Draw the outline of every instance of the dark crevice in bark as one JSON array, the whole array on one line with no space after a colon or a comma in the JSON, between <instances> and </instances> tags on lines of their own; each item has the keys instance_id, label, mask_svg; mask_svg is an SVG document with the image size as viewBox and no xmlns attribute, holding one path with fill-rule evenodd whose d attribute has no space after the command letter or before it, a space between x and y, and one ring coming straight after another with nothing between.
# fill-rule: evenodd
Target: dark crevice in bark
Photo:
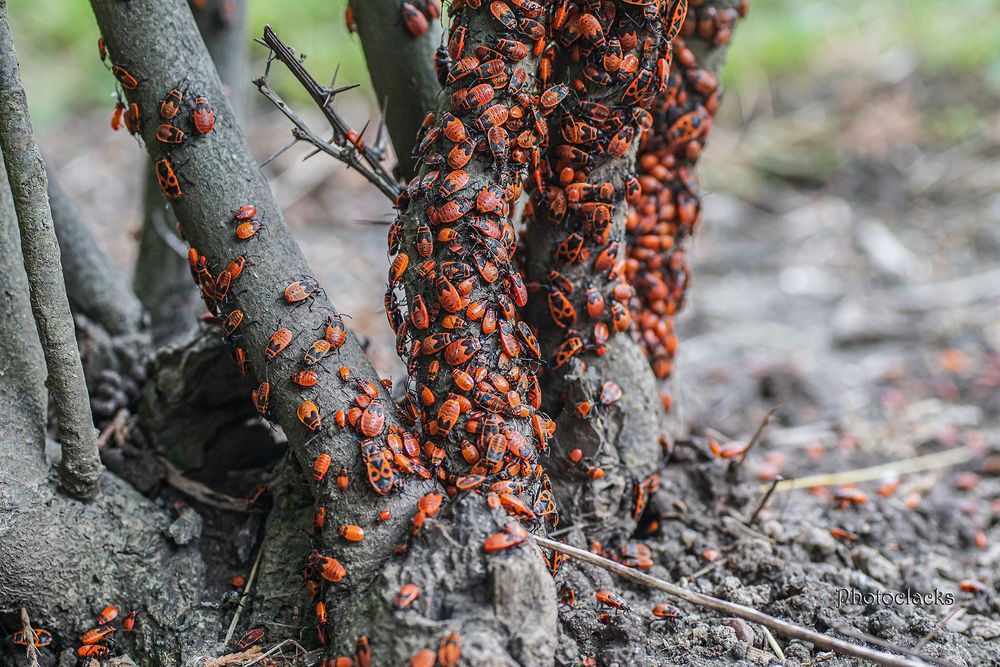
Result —
<instances>
[{"instance_id":1,"label":"dark crevice in bark","mask_svg":"<svg viewBox=\"0 0 1000 667\"><path fill-rule=\"evenodd\" d=\"M205 482L218 481L225 472L233 467L254 468L274 460L281 452L269 428L261 422L246 396L246 383L226 346L214 328L204 324L192 330L181 339L158 350L149 365L150 380L145 385L138 410L141 427L154 451L167 457L183 471L204 471L202 476Z\"/></svg>"},{"instance_id":2,"label":"dark crevice in bark","mask_svg":"<svg viewBox=\"0 0 1000 667\"><path fill-rule=\"evenodd\" d=\"M63 488L76 498L93 498L97 493L101 467L96 446L96 435L61 266L59 248L48 203L47 182L44 165L34 138L4 1L0 6L0 108L0 142L19 224L22 252L29 285L32 311L44 354L47 372L46 384L56 411L59 437L64 452L60 468Z\"/></svg>"},{"instance_id":3,"label":"dark crevice in bark","mask_svg":"<svg viewBox=\"0 0 1000 667\"><path fill-rule=\"evenodd\" d=\"M410 179L415 173L414 141L424 115L439 104L441 89L434 72L434 51L441 43L441 21L428 19L428 31L416 38L407 29L401 15L402 4L424 5L422 0L416 3L405 3L401 0L350 0L350 6L365 55L380 109L385 104L386 113L385 122L397 156L399 175L404 180Z\"/></svg>"}]
</instances>

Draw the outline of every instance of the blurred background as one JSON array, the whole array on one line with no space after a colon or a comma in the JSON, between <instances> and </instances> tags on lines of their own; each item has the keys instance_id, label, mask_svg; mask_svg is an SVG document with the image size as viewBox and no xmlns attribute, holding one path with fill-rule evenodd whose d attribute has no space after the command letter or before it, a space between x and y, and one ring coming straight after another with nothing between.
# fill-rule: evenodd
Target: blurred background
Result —
<instances>
[{"instance_id":1,"label":"blurred background","mask_svg":"<svg viewBox=\"0 0 1000 667\"><path fill-rule=\"evenodd\" d=\"M749 17L738 26L723 75L727 94L700 167L705 192L704 217L693 245L693 285L684 317L677 377L672 381L679 424L708 423L733 435L748 431L750 397L769 405L780 403L785 426L838 423L928 400L977 406L973 420L996 416L1000 379L1000 2L995 0L752 0ZM124 271L132 270L141 213L143 151L134 137L110 129L114 81L97 56L98 31L87 2L38 0L11 4L14 33L37 134L61 179ZM372 355L383 374L400 374L381 306L385 271L385 226L392 216L390 203L359 177L323 155L301 162L307 148L294 149L267 167L272 186L313 267L339 307L352 315L356 333L372 340ZM307 65L320 81L340 66L339 82L359 82L362 87L340 97L340 109L360 129L376 108L358 40L343 25L344 0L250 0L249 40L270 23L285 42L308 56ZM289 124L252 89L246 130L260 162L288 140ZM278 73L274 86L320 129L323 125L286 72ZM265 48L252 45L253 76L262 72Z\"/></svg>"}]
</instances>

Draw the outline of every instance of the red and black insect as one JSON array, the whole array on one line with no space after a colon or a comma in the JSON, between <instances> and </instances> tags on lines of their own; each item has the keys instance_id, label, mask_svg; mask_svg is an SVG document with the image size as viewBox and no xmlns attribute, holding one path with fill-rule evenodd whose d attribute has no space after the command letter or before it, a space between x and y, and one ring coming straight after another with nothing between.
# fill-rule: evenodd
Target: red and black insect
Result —
<instances>
[{"instance_id":1,"label":"red and black insect","mask_svg":"<svg viewBox=\"0 0 1000 667\"><path fill-rule=\"evenodd\" d=\"M177 200L183 196L178 177L169 158L165 157L157 161L155 165L155 173L158 183L165 198Z\"/></svg>"},{"instance_id":2,"label":"red and black insect","mask_svg":"<svg viewBox=\"0 0 1000 667\"><path fill-rule=\"evenodd\" d=\"M317 281L313 278L308 276L304 276L298 280L292 282L287 285L281 293L287 304L298 305L305 303L309 304L310 310L312 304L322 291Z\"/></svg>"},{"instance_id":3,"label":"red and black insect","mask_svg":"<svg viewBox=\"0 0 1000 667\"><path fill-rule=\"evenodd\" d=\"M194 126L197 132L202 135L207 135L213 130L216 120L215 113L210 102L206 96L197 96L195 100L195 105L193 111L192 118Z\"/></svg>"},{"instance_id":4,"label":"red and black insect","mask_svg":"<svg viewBox=\"0 0 1000 667\"><path fill-rule=\"evenodd\" d=\"M161 102L159 109L161 117L165 120L172 120L179 112L181 108L183 100L183 92L177 88L174 88L167 94Z\"/></svg>"},{"instance_id":5,"label":"red and black insect","mask_svg":"<svg viewBox=\"0 0 1000 667\"><path fill-rule=\"evenodd\" d=\"M118 65L114 65L112 68L112 72L115 77L123 88L127 90L133 90L138 86L139 82L135 77L124 68Z\"/></svg>"}]
</instances>

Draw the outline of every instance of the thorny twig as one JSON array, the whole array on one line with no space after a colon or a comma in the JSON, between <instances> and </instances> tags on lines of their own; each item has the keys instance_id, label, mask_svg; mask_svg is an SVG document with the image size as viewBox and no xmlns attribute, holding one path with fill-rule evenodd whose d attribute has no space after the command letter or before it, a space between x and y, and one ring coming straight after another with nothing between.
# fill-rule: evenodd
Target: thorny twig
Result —
<instances>
[{"instance_id":1,"label":"thorny twig","mask_svg":"<svg viewBox=\"0 0 1000 667\"><path fill-rule=\"evenodd\" d=\"M293 146L299 141L305 141L321 151L357 170L394 202L401 189L383 163L387 138L383 120L379 124L374 147L362 144L360 135L354 140L347 138L351 128L330 104L337 94L353 88L358 84L335 87L336 73L329 87L322 86L310 75L292 49L284 45L270 26L265 26L262 40L256 40L271 50L264 74L254 81L260 92L274 104L295 126L292 131L293 139L268 159L265 164ZM327 142L308 127L304 120L290 108L270 86L268 81L271 63L276 59L283 63L311 96L333 129L333 138Z\"/></svg>"},{"instance_id":2,"label":"thorny twig","mask_svg":"<svg viewBox=\"0 0 1000 667\"><path fill-rule=\"evenodd\" d=\"M756 609L696 592L656 578L582 549L577 548L558 541L532 535L532 539L540 546L559 552L604 569L650 588L662 591L696 605L741 618L767 627L781 635L810 642L819 647L830 649L842 654L864 659L889 667L925 667L931 663L921 660L901 657L825 635L796 624L776 618Z\"/></svg>"}]
</instances>

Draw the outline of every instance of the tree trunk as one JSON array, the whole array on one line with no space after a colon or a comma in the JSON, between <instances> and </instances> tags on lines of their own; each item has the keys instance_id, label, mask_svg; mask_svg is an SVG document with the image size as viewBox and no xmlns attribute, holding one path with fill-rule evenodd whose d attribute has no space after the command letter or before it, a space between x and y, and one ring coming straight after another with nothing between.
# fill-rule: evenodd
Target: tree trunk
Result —
<instances>
[{"instance_id":1,"label":"tree trunk","mask_svg":"<svg viewBox=\"0 0 1000 667\"><path fill-rule=\"evenodd\" d=\"M45 168L34 139L4 0L0 0L0 90L0 139L20 230L22 252L28 277L32 310L45 358L47 371L46 383L56 410L59 436L63 451L60 469L64 489L76 498L91 499L97 494L101 467L96 446L96 435L61 267L59 250L48 202Z\"/></svg>"},{"instance_id":2,"label":"tree trunk","mask_svg":"<svg viewBox=\"0 0 1000 667\"><path fill-rule=\"evenodd\" d=\"M407 29L401 15L402 0L350 0L349 5L354 17L379 105L385 105L385 122L397 156L399 177L405 181L411 179L417 169L412 149L425 113L436 107L441 88L434 73L434 51L441 41L441 26L439 21L431 20L426 34L415 37Z\"/></svg>"},{"instance_id":3,"label":"tree trunk","mask_svg":"<svg viewBox=\"0 0 1000 667\"><path fill-rule=\"evenodd\" d=\"M144 170L143 215L136 272L133 278L133 288L151 315L153 339L157 345L175 342L194 326L197 316L204 312L204 307L194 290L189 289L188 270L185 258L174 249L184 244L177 236L177 220L170 207L165 205L152 166L148 165ZM244 122L248 119L249 61L247 30L248 0L208 0L201 8L190 7L199 30L221 80L237 121ZM169 84L179 86L188 97L201 93L188 82L179 81ZM163 121L154 112L147 122L157 124Z\"/></svg>"},{"instance_id":4,"label":"tree trunk","mask_svg":"<svg viewBox=\"0 0 1000 667\"><path fill-rule=\"evenodd\" d=\"M124 646L145 656L144 665L179 666L211 649L205 638L214 637L221 622L216 613L201 606L205 588L204 565L195 547L180 548L164 537L169 521L158 507L109 473L102 477L103 494L86 504L55 493L45 442L46 394L42 380L46 372L43 352L33 324L13 198L4 171L0 170L0 283L0 365L4 370L4 381L0 383L0 418L6 431L0 441L0 541L0 612L26 607L34 623L64 638L74 637L93 623L94 613L110 602L141 612L138 631ZM3 643L0 660L13 660Z\"/></svg>"},{"instance_id":5,"label":"tree trunk","mask_svg":"<svg viewBox=\"0 0 1000 667\"><path fill-rule=\"evenodd\" d=\"M660 59L669 58L664 35L672 29L671 3L665 3L657 19L645 20L642 6L622 1L614 3L616 21L599 12L595 15L607 28L603 47L591 47L599 56L574 59L569 50L557 51L550 59L553 84L569 88L575 80L586 81L587 89L579 95L581 103L615 110L609 119L569 98L550 117L551 144L543 164L543 188L533 197L534 215L527 220L527 278L541 286L529 302L528 319L540 332L547 356L557 358L544 377L543 389L559 424L553 450L557 460L551 474L567 514L584 524L588 536L597 540L620 539L633 531L642 509L632 500L644 498L649 479L662 463L658 440L661 430L655 383L632 336L628 306L631 290L624 278L626 192L635 189L635 146L650 99L667 83L653 80ZM638 73L631 75L605 64L612 55L611 43L618 43L623 59L636 58ZM605 82L584 72L596 62ZM573 184L563 186L564 169L575 171ZM578 448L585 459L574 465L568 455ZM570 12L587 12L582 2L570 4ZM566 119L572 118L576 131L565 130ZM627 49L629 35L635 35L634 48ZM581 346L569 359L570 346ZM659 47L646 50L646 40Z\"/></svg>"},{"instance_id":6,"label":"tree trunk","mask_svg":"<svg viewBox=\"0 0 1000 667\"><path fill-rule=\"evenodd\" d=\"M223 267L236 257L248 255L248 263L222 305L220 318L239 310L244 317L230 342L244 350L255 386L264 381L271 385L267 416L282 426L302 470L311 470L320 453L331 456L330 473L312 488L317 502L326 508L326 528L321 541L327 554L336 556L347 570L354 597L362 598L394 546L402 540L417 497L430 490L430 483L414 477L407 481L405 492L378 497L365 482L367 475L359 450L360 436L355 430L334 428L333 414L354 404L362 380L378 386L378 378L353 335L325 361L328 366L350 368L350 382L320 371L321 382L307 390L287 380L300 367L305 351L322 335L326 321L336 313L325 294L318 292L306 303L291 305L281 296L285 287L310 271L285 225L280 211L241 134L185 4L179 0L163 2L94 0L92 4L113 61L138 77L138 85L125 94L142 109L155 110L165 92L183 77L214 105L216 119L213 131L169 152L155 137L155 123L145 123L142 136L153 161L168 160L178 175L181 194L171 205L193 247L214 267ZM265 227L245 242L234 237L234 210L251 203ZM392 517L371 531L361 544L346 546L336 531L341 524L373 525L381 510L388 510ZM263 355L273 333L284 326L295 334L290 345L270 361ZM311 431L295 414L306 399L316 404L325 430ZM363 618L335 625L337 642L346 646L348 631L363 624ZM349 469L350 489L340 492L334 483L340 466ZM401 428L391 403L385 402L386 428ZM340 619L338 587L333 586L328 601L331 614ZM297 570L307 554L287 554L289 566ZM188 130L192 110L190 101L178 117Z\"/></svg>"}]
</instances>

